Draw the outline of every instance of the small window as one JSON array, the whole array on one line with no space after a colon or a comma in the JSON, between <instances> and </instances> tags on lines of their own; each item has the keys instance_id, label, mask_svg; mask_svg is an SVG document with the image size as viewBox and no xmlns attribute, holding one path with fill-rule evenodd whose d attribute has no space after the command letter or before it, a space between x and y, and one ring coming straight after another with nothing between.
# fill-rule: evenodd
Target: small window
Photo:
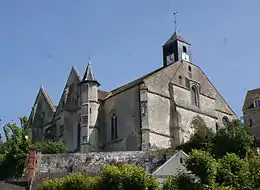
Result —
<instances>
[{"instance_id":1,"label":"small window","mask_svg":"<svg viewBox=\"0 0 260 190\"><path fill-rule=\"evenodd\" d=\"M198 92L197 87L196 86L192 86L191 91L191 101L192 105L194 105L198 107L199 107Z\"/></svg>"},{"instance_id":2,"label":"small window","mask_svg":"<svg viewBox=\"0 0 260 190\"><path fill-rule=\"evenodd\" d=\"M90 106L90 115L92 112L92 110Z\"/></svg>"},{"instance_id":3,"label":"small window","mask_svg":"<svg viewBox=\"0 0 260 190\"><path fill-rule=\"evenodd\" d=\"M216 132L218 132L219 128L218 123L216 123Z\"/></svg>"},{"instance_id":4,"label":"small window","mask_svg":"<svg viewBox=\"0 0 260 190\"><path fill-rule=\"evenodd\" d=\"M230 122L229 120L225 115L222 120L223 125L226 127L228 127L228 126Z\"/></svg>"},{"instance_id":5,"label":"small window","mask_svg":"<svg viewBox=\"0 0 260 190\"><path fill-rule=\"evenodd\" d=\"M188 67L189 72L193 71L191 70L191 66Z\"/></svg>"},{"instance_id":6,"label":"small window","mask_svg":"<svg viewBox=\"0 0 260 190\"><path fill-rule=\"evenodd\" d=\"M249 119L249 126L252 127L253 126L253 122L252 119Z\"/></svg>"},{"instance_id":7,"label":"small window","mask_svg":"<svg viewBox=\"0 0 260 190\"><path fill-rule=\"evenodd\" d=\"M260 99L256 99L256 101L255 99L253 103L255 108L258 107L260 107Z\"/></svg>"},{"instance_id":8,"label":"small window","mask_svg":"<svg viewBox=\"0 0 260 190\"><path fill-rule=\"evenodd\" d=\"M179 84L182 85L182 76L179 76Z\"/></svg>"},{"instance_id":9,"label":"small window","mask_svg":"<svg viewBox=\"0 0 260 190\"><path fill-rule=\"evenodd\" d=\"M187 49L184 45L183 47L183 52L186 53L187 53Z\"/></svg>"},{"instance_id":10,"label":"small window","mask_svg":"<svg viewBox=\"0 0 260 190\"><path fill-rule=\"evenodd\" d=\"M60 128L60 136L61 138L64 134L64 125L61 125Z\"/></svg>"},{"instance_id":11,"label":"small window","mask_svg":"<svg viewBox=\"0 0 260 190\"><path fill-rule=\"evenodd\" d=\"M180 158L180 162L182 165L183 161L183 158Z\"/></svg>"},{"instance_id":12,"label":"small window","mask_svg":"<svg viewBox=\"0 0 260 190\"><path fill-rule=\"evenodd\" d=\"M113 113L111 117L111 140L114 140L118 138L117 133L117 117L115 113Z\"/></svg>"}]
</instances>

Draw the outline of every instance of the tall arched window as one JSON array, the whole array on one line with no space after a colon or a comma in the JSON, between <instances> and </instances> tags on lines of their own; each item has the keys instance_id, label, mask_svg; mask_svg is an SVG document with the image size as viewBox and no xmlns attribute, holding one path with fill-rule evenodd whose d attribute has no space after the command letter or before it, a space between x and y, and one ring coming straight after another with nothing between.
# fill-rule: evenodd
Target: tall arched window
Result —
<instances>
[{"instance_id":1,"label":"tall arched window","mask_svg":"<svg viewBox=\"0 0 260 190\"><path fill-rule=\"evenodd\" d=\"M194 105L198 107L199 107L198 92L197 87L196 86L192 86L191 89L191 101L192 105Z\"/></svg>"},{"instance_id":2,"label":"tall arched window","mask_svg":"<svg viewBox=\"0 0 260 190\"><path fill-rule=\"evenodd\" d=\"M117 117L115 113L113 113L111 117L111 140L113 140L117 139L118 135L117 137Z\"/></svg>"}]
</instances>

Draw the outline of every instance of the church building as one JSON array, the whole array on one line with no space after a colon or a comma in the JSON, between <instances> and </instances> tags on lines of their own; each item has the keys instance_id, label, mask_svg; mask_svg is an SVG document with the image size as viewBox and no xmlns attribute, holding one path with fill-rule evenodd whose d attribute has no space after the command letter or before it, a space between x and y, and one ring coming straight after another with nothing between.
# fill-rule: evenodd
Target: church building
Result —
<instances>
[{"instance_id":1,"label":"church building","mask_svg":"<svg viewBox=\"0 0 260 190\"><path fill-rule=\"evenodd\" d=\"M73 66L71 70L58 105L54 104L48 95L45 89L40 88L30 115L29 120L32 131L32 141L43 141L49 139L61 140L65 142L68 152L130 151L139 150L145 150L153 148L164 148L175 147L182 143L187 142L195 130L197 126L203 126L211 129L215 132L219 128L223 127L230 121L237 118L235 114L221 95L200 68L192 62L191 47L189 43L175 32L163 46L163 65L156 70L142 77L109 92L104 91L99 88L100 83L95 77L90 63L88 63L84 76L82 77Z\"/></svg>"}]
</instances>

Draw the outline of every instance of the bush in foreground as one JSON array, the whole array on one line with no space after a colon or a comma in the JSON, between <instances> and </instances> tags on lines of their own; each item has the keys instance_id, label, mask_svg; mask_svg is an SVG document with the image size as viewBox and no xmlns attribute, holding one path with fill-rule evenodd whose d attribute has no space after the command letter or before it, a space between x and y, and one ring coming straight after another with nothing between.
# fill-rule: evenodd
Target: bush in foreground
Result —
<instances>
[{"instance_id":1,"label":"bush in foreground","mask_svg":"<svg viewBox=\"0 0 260 190\"><path fill-rule=\"evenodd\" d=\"M146 173L146 171L142 168L129 165L116 166L114 165L106 165L101 171L100 177L90 177L86 175L82 174L73 174L60 179L46 180L39 186L38 190L59 190L57 189L68 190L72 189L75 190L147 190L158 190L158 183L156 179L152 176Z\"/></svg>"}]
</instances>

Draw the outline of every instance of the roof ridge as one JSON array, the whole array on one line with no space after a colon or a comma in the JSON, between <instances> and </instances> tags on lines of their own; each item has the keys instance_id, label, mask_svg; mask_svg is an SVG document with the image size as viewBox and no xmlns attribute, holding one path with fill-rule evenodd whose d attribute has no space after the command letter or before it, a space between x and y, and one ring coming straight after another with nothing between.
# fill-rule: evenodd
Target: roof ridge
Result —
<instances>
[{"instance_id":1,"label":"roof ridge","mask_svg":"<svg viewBox=\"0 0 260 190\"><path fill-rule=\"evenodd\" d=\"M54 103L52 101L46 90L42 87L41 86L40 90L43 94L51 108L54 113L56 111L56 107Z\"/></svg>"}]
</instances>

